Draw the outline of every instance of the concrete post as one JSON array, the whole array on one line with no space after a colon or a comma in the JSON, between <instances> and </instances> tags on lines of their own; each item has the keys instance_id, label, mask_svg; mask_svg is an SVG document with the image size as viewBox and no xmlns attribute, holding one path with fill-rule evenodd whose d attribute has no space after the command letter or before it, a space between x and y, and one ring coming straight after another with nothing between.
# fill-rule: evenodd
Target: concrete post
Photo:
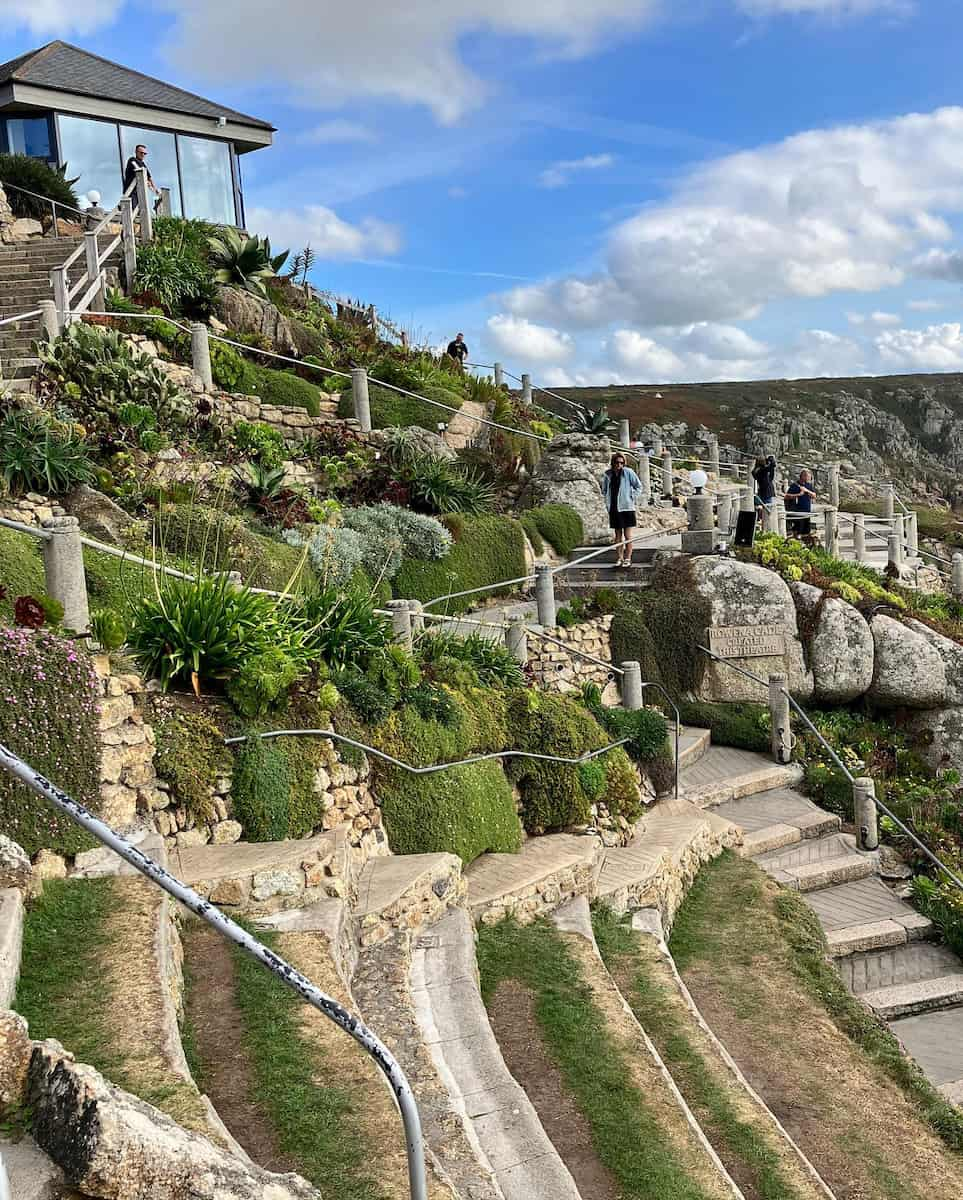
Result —
<instances>
[{"instance_id":1,"label":"concrete post","mask_svg":"<svg viewBox=\"0 0 963 1200\"><path fill-rule=\"evenodd\" d=\"M425 622L423 606L421 601L411 598L408 602L409 611L411 615L411 625L413 633L419 633L425 631Z\"/></svg>"},{"instance_id":2,"label":"concrete post","mask_svg":"<svg viewBox=\"0 0 963 1200\"><path fill-rule=\"evenodd\" d=\"M709 473L719 479L720 473L720 459L719 442L718 437L714 436L709 439Z\"/></svg>"},{"instance_id":3,"label":"concrete post","mask_svg":"<svg viewBox=\"0 0 963 1200\"><path fill-rule=\"evenodd\" d=\"M755 508L754 501L754 492L752 487L745 487L740 494L739 511L744 512L753 512Z\"/></svg>"},{"instance_id":4,"label":"concrete post","mask_svg":"<svg viewBox=\"0 0 963 1200\"><path fill-rule=\"evenodd\" d=\"M496 387L501 388L504 383L504 369L502 363L496 362L494 365L494 382Z\"/></svg>"},{"instance_id":5,"label":"concrete post","mask_svg":"<svg viewBox=\"0 0 963 1200\"><path fill-rule=\"evenodd\" d=\"M865 518L863 514L855 514L853 521L853 530L854 558L857 563L862 563L866 561L866 535Z\"/></svg>"},{"instance_id":6,"label":"concrete post","mask_svg":"<svg viewBox=\"0 0 963 1200\"><path fill-rule=\"evenodd\" d=\"M714 499L711 494L703 493L690 496L687 501L687 510L688 528L681 537L683 552L691 554L707 554L712 552L715 546L714 513L713 515Z\"/></svg>"},{"instance_id":7,"label":"concrete post","mask_svg":"<svg viewBox=\"0 0 963 1200\"><path fill-rule=\"evenodd\" d=\"M631 440L630 435L630 423L628 419L622 419L619 423L619 444L621 448L626 449L630 447Z\"/></svg>"},{"instance_id":8,"label":"concrete post","mask_svg":"<svg viewBox=\"0 0 963 1200\"><path fill-rule=\"evenodd\" d=\"M52 517L43 522L43 529L52 535L42 543L46 593L64 607L63 625L72 632L85 632L89 629L90 619L80 529L78 519L72 516Z\"/></svg>"},{"instance_id":9,"label":"concrete post","mask_svg":"<svg viewBox=\"0 0 963 1200\"><path fill-rule=\"evenodd\" d=\"M874 781L869 777L856 778L853 783L854 819L856 832L857 850L871 852L879 848L878 825L878 817Z\"/></svg>"},{"instance_id":10,"label":"concrete post","mask_svg":"<svg viewBox=\"0 0 963 1200\"><path fill-rule=\"evenodd\" d=\"M391 613L391 622L395 641L404 645L410 650L412 646L412 630L411 613L408 600L403 599L388 601L387 607Z\"/></svg>"},{"instance_id":11,"label":"concrete post","mask_svg":"<svg viewBox=\"0 0 963 1200\"><path fill-rule=\"evenodd\" d=\"M661 434L656 434L653 438L652 442L653 452L653 457L660 458L661 460L664 450L663 439Z\"/></svg>"},{"instance_id":12,"label":"concrete post","mask_svg":"<svg viewBox=\"0 0 963 1200\"><path fill-rule=\"evenodd\" d=\"M894 532L889 534L887 541L888 543L888 564L894 567L898 570L901 563L901 552L900 543L898 535Z\"/></svg>"},{"instance_id":13,"label":"concrete post","mask_svg":"<svg viewBox=\"0 0 963 1200\"><path fill-rule=\"evenodd\" d=\"M103 275L100 267L97 237L95 233L88 231L84 235L85 259L88 285L99 279L101 286L95 294L90 304L89 311L101 313L105 311L105 295L103 283Z\"/></svg>"},{"instance_id":14,"label":"concrete post","mask_svg":"<svg viewBox=\"0 0 963 1200\"><path fill-rule=\"evenodd\" d=\"M513 618L509 622L505 630L504 638L506 647L518 663L524 666L528 661L528 642L526 621L522 618Z\"/></svg>"},{"instance_id":15,"label":"concrete post","mask_svg":"<svg viewBox=\"0 0 963 1200\"><path fill-rule=\"evenodd\" d=\"M670 498L673 494L673 468L671 455L668 451L664 451L662 455L662 495Z\"/></svg>"},{"instance_id":16,"label":"concrete post","mask_svg":"<svg viewBox=\"0 0 963 1200\"><path fill-rule=\"evenodd\" d=\"M912 557L918 557L919 551L918 518L917 511L913 511L904 517L905 534L906 546L908 555Z\"/></svg>"},{"instance_id":17,"label":"concrete post","mask_svg":"<svg viewBox=\"0 0 963 1200\"><path fill-rule=\"evenodd\" d=\"M776 500L774 504L774 508L776 516L777 532L780 537L786 538L788 531L786 510L783 500Z\"/></svg>"},{"instance_id":18,"label":"concrete post","mask_svg":"<svg viewBox=\"0 0 963 1200\"><path fill-rule=\"evenodd\" d=\"M837 507L827 504L824 508L824 547L827 553L835 557L837 554L838 540Z\"/></svg>"},{"instance_id":19,"label":"concrete post","mask_svg":"<svg viewBox=\"0 0 963 1200\"><path fill-rule=\"evenodd\" d=\"M158 211L158 215L169 218L172 214L171 197L171 191L169 187L161 187L161 197Z\"/></svg>"},{"instance_id":20,"label":"concrete post","mask_svg":"<svg viewBox=\"0 0 963 1200\"><path fill-rule=\"evenodd\" d=\"M146 179L146 171L139 168L136 172L136 201L137 215L140 225L140 240L142 244L150 243L153 239L153 215L151 205L149 200Z\"/></svg>"},{"instance_id":21,"label":"concrete post","mask_svg":"<svg viewBox=\"0 0 963 1200\"><path fill-rule=\"evenodd\" d=\"M210 353L209 336L207 325L196 321L191 327L192 360L195 379L205 391L213 391L213 378Z\"/></svg>"},{"instance_id":22,"label":"concrete post","mask_svg":"<svg viewBox=\"0 0 963 1200\"><path fill-rule=\"evenodd\" d=\"M723 540L727 541L730 535L732 526L731 503L731 495L728 491L720 495L718 501L717 521L720 534Z\"/></svg>"},{"instance_id":23,"label":"concrete post","mask_svg":"<svg viewBox=\"0 0 963 1200\"><path fill-rule=\"evenodd\" d=\"M635 711L643 708L643 695L641 666L638 661L627 661L620 664L622 672L621 679L621 691L622 707L629 711Z\"/></svg>"},{"instance_id":24,"label":"concrete post","mask_svg":"<svg viewBox=\"0 0 963 1200\"><path fill-rule=\"evenodd\" d=\"M840 464L834 463L829 465L828 475L830 503L834 508L838 509L840 505Z\"/></svg>"},{"instance_id":25,"label":"concrete post","mask_svg":"<svg viewBox=\"0 0 963 1200\"><path fill-rule=\"evenodd\" d=\"M551 566L546 565L536 565L536 576L535 585L537 616L538 623L544 627L551 628L556 627L556 608L554 584L554 577Z\"/></svg>"},{"instance_id":26,"label":"concrete post","mask_svg":"<svg viewBox=\"0 0 963 1200\"><path fill-rule=\"evenodd\" d=\"M50 269L50 280L54 295L54 302L57 313L59 328L63 329L69 323L70 311L69 291L67 279L67 269L63 265Z\"/></svg>"},{"instance_id":27,"label":"concrete post","mask_svg":"<svg viewBox=\"0 0 963 1200\"><path fill-rule=\"evenodd\" d=\"M786 674L769 674L768 695L771 724L771 747L774 760L781 764L788 764L791 760L792 745L790 705L787 693L788 680Z\"/></svg>"},{"instance_id":28,"label":"concrete post","mask_svg":"<svg viewBox=\"0 0 963 1200\"><path fill-rule=\"evenodd\" d=\"M47 339L52 341L58 337L60 332L60 322L55 301L49 300L40 300L39 305L41 312L41 322L44 334Z\"/></svg>"},{"instance_id":29,"label":"concrete post","mask_svg":"<svg viewBox=\"0 0 963 1200\"><path fill-rule=\"evenodd\" d=\"M892 531L896 536L899 544L900 564L904 561L906 556L905 547L905 523L902 513L896 513L893 518L893 524Z\"/></svg>"},{"instance_id":30,"label":"concrete post","mask_svg":"<svg viewBox=\"0 0 963 1200\"><path fill-rule=\"evenodd\" d=\"M367 372L365 368L353 368L351 372L353 405L355 418L359 423L362 432L371 432L372 427L371 422Z\"/></svg>"},{"instance_id":31,"label":"concrete post","mask_svg":"<svg viewBox=\"0 0 963 1200\"><path fill-rule=\"evenodd\" d=\"M522 403L527 406L531 406L532 402L532 391L531 378L529 374L523 373L521 377L522 393Z\"/></svg>"},{"instance_id":32,"label":"concrete post","mask_svg":"<svg viewBox=\"0 0 963 1200\"><path fill-rule=\"evenodd\" d=\"M122 241L125 269L125 280L128 293L132 292L136 273L136 238L133 211L133 201L131 197L124 197L119 204L122 233Z\"/></svg>"},{"instance_id":33,"label":"concrete post","mask_svg":"<svg viewBox=\"0 0 963 1200\"><path fill-rule=\"evenodd\" d=\"M882 491L883 511L882 515L884 519L891 522L893 520L895 503L894 494L894 484L888 483L883 485Z\"/></svg>"},{"instance_id":34,"label":"concrete post","mask_svg":"<svg viewBox=\"0 0 963 1200\"><path fill-rule=\"evenodd\" d=\"M951 588L953 596L958 599L963 599L963 554L954 552L952 560L952 567Z\"/></svg>"},{"instance_id":35,"label":"concrete post","mask_svg":"<svg viewBox=\"0 0 963 1200\"><path fill-rule=\"evenodd\" d=\"M642 487L642 495L647 500L651 497L651 481L650 460L648 455L644 451L639 455L638 472Z\"/></svg>"}]
</instances>

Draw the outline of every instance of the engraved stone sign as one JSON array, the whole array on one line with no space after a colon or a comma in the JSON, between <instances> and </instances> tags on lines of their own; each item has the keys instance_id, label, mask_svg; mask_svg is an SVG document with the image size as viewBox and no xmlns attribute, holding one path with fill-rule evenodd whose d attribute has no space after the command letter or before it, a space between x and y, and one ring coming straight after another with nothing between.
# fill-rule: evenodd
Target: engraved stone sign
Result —
<instances>
[{"instance_id":1,"label":"engraved stone sign","mask_svg":"<svg viewBox=\"0 0 963 1200\"><path fill-rule=\"evenodd\" d=\"M780 625L710 627L709 632L709 650L722 659L731 659L774 656L781 656L786 652L785 627Z\"/></svg>"}]
</instances>

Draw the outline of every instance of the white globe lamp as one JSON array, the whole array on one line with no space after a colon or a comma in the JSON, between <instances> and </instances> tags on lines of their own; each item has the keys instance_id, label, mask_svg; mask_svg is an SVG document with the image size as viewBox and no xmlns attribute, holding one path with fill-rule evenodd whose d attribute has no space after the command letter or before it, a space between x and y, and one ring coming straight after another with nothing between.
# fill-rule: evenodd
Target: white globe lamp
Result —
<instances>
[{"instance_id":1,"label":"white globe lamp","mask_svg":"<svg viewBox=\"0 0 963 1200\"><path fill-rule=\"evenodd\" d=\"M101 193L95 190L91 190L86 197L91 206L96 206L100 204L101 198Z\"/></svg>"},{"instance_id":2,"label":"white globe lamp","mask_svg":"<svg viewBox=\"0 0 963 1200\"><path fill-rule=\"evenodd\" d=\"M696 495L701 495L703 489L706 485L708 481L708 475L701 469L690 471L689 480L694 489Z\"/></svg>"}]
</instances>

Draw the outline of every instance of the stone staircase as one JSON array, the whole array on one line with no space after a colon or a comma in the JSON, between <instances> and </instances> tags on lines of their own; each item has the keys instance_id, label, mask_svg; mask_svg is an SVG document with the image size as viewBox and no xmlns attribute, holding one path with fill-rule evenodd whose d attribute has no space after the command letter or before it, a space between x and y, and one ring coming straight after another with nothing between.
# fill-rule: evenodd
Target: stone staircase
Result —
<instances>
[{"instance_id":1,"label":"stone staircase","mask_svg":"<svg viewBox=\"0 0 963 1200\"><path fill-rule=\"evenodd\" d=\"M564 588L575 590L595 588L601 586L625 589L648 586L651 579L653 557L658 550L681 549L681 537L677 534L666 534L656 542L649 541L634 547L631 566L627 569L616 567L617 555L614 545L586 562L572 567L556 576L556 582ZM599 550L598 546L579 546L568 554L568 561L573 562Z\"/></svg>"}]
</instances>

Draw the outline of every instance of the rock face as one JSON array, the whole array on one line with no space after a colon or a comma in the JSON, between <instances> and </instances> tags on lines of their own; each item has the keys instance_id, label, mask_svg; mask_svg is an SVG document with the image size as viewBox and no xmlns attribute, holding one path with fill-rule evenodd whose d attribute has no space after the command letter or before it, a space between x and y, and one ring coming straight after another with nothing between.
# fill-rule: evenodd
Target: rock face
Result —
<instances>
[{"instance_id":1,"label":"rock face","mask_svg":"<svg viewBox=\"0 0 963 1200\"><path fill-rule=\"evenodd\" d=\"M121 545L125 531L135 523L135 519L122 509L107 496L91 487L80 484L65 496L62 502L65 512L78 518L82 530L86 535L115 545Z\"/></svg>"},{"instance_id":2,"label":"rock face","mask_svg":"<svg viewBox=\"0 0 963 1200\"><path fill-rule=\"evenodd\" d=\"M912 714L905 723L911 732L919 735L919 751L933 770L950 768L958 770L963 766L963 707L954 706L933 709Z\"/></svg>"},{"instance_id":3,"label":"rock face","mask_svg":"<svg viewBox=\"0 0 963 1200\"><path fill-rule=\"evenodd\" d=\"M602 440L585 434L567 434L553 439L544 452L533 474L533 493L536 505L547 503L566 503L577 511L583 520L585 544L600 545L612 540L607 514L600 490L600 481L610 462L610 453Z\"/></svg>"},{"instance_id":4,"label":"rock face","mask_svg":"<svg viewBox=\"0 0 963 1200\"><path fill-rule=\"evenodd\" d=\"M814 697L817 701L829 703L846 703L860 696L868 690L873 681L874 641L869 626L859 611L841 599L825 595L820 589L801 582L793 582L789 586L799 609L811 619L815 613L816 626L809 647L809 663L813 673Z\"/></svg>"},{"instance_id":5,"label":"rock face","mask_svg":"<svg viewBox=\"0 0 963 1200\"><path fill-rule=\"evenodd\" d=\"M963 647L941 635L924 624L912 618L908 618L903 622L907 628L927 642L938 655L943 665L945 680L945 691L941 703L951 706L963 705Z\"/></svg>"},{"instance_id":6,"label":"rock face","mask_svg":"<svg viewBox=\"0 0 963 1200\"><path fill-rule=\"evenodd\" d=\"M873 680L868 692L869 699L883 707L936 708L946 704L947 690L946 670L942 656L929 637L884 614L877 614L872 618L871 629L874 642Z\"/></svg>"},{"instance_id":7,"label":"rock face","mask_svg":"<svg viewBox=\"0 0 963 1200\"><path fill-rule=\"evenodd\" d=\"M30 860L20 845L4 835L0 835L0 889L14 888L24 892L29 891L32 885L32 868Z\"/></svg>"},{"instance_id":8,"label":"rock face","mask_svg":"<svg viewBox=\"0 0 963 1200\"><path fill-rule=\"evenodd\" d=\"M781 656L764 656L729 660L735 665L766 680L771 673L784 673L788 676L790 690L798 700L807 700L813 695L813 675L806 667L802 644L798 636L796 610L789 588L779 575L760 566L731 559L708 556L694 559L692 567L697 592L710 602L712 626L742 626L775 625L784 627L786 638L786 653ZM767 703L768 686L756 683L723 664L709 661L697 699L713 702L749 701Z\"/></svg>"},{"instance_id":9,"label":"rock face","mask_svg":"<svg viewBox=\"0 0 963 1200\"><path fill-rule=\"evenodd\" d=\"M216 299L217 315L229 329L237 332L264 337L270 344L271 348L280 353L297 355L317 353L318 336L311 334L295 320L285 316L271 303L239 288L224 287L218 289Z\"/></svg>"},{"instance_id":10,"label":"rock face","mask_svg":"<svg viewBox=\"0 0 963 1200\"><path fill-rule=\"evenodd\" d=\"M56 1042L33 1043L25 1093L33 1116L32 1133L38 1145L64 1172L69 1182L85 1194L107 1200L147 1200L162 1196L167 1200L322 1200L318 1191L295 1174L273 1175L217 1147L202 1136L187 1131L153 1107L108 1084L94 1068L76 1063Z\"/></svg>"},{"instance_id":11,"label":"rock face","mask_svg":"<svg viewBox=\"0 0 963 1200\"><path fill-rule=\"evenodd\" d=\"M429 430L413 426L407 428L407 436L410 442L414 453L436 459L441 459L452 461L457 458L457 452L441 436ZM387 443L386 431L373 431L369 436L369 442L382 449Z\"/></svg>"}]
</instances>

